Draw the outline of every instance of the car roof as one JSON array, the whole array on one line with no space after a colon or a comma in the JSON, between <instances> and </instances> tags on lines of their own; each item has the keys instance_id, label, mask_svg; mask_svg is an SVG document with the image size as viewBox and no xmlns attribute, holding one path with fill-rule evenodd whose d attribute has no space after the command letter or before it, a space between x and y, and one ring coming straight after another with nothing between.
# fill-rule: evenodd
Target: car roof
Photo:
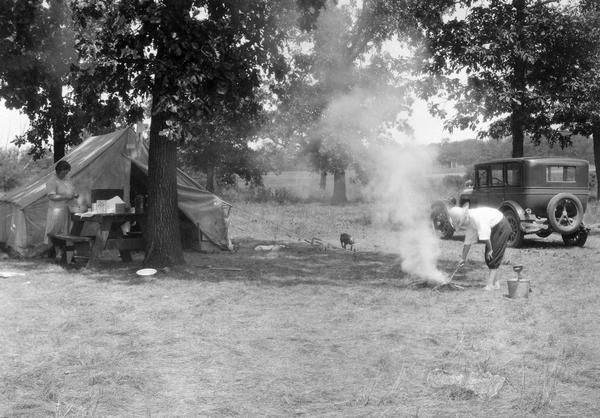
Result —
<instances>
[{"instance_id":1,"label":"car roof","mask_svg":"<svg viewBox=\"0 0 600 418\"><path fill-rule=\"evenodd\" d=\"M588 160L568 157L559 157L555 156L549 157L529 157L511 158L496 159L484 161L476 163L476 165L512 162L522 162L526 161L532 163L540 162L541 163L550 163L554 162L559 163L585 163L589 164Z\"/></svg>"}]
</instances>

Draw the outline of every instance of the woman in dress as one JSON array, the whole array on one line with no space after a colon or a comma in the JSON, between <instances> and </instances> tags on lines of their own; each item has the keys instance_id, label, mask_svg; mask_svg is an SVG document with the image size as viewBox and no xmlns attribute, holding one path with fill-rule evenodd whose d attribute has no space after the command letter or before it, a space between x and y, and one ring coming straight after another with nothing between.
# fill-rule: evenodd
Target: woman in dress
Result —
<instances>
[{"instance_id":1,"label":"woman in dress","mask_svg":"<svg viewBox=\"0 0 600 418\"><path fill-rule=\"evenodd\" d=\"M46 183L46 191L49 203L46 221L45 238L45 243L51 243L48 234L69 234L70 230L70 215L68 205L71 200L77 198L78 196L71 181L68 177L71 167L69 163L61 160L56 164L55 171L55 175ZM56 255L57 258L62 258L62 249L55 247Z\"/></svg>"}]
</instances>

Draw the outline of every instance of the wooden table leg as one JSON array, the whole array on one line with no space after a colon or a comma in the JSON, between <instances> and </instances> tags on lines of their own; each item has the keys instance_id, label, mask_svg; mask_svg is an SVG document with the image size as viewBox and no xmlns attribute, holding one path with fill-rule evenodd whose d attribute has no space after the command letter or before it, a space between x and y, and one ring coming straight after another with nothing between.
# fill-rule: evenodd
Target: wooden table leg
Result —
<instances>
[{"instance_id":1,"label":"wooden table leg","mask_svg":"<svg viewBox=\"0 0 600 418\"><path fill-rule=\"evenodd\" d=\"M109 235L111 224L110 220L104 220L100 223L96 233L96 237L93 245L90 252L90 257L87 266L91 267L96 264L102 253L105 248L107 240Z\"/></svg>"},{"instance_id":2,"label":"wooden table leg","mask_svg":"<svg viewBox=\"0 0 600 418\"><path fill-rule=\"evenodd\" d=\"M130 262L132 261L131 252L128 250L119 250L120 256L123 262Z\"/></svg>"},{"instance_id":3,"label":"wooden table leg","mask_svg":"<svg viewBox=\"0 0 600 418\"><path fill-rule=\"evenodd\" d=\"M74 256L74 243L66 241L65 244L65 249L66 263L71 264L73 260ZM80 236L84 226L84 222L77 220L73 221L70 232L70 235L76 236Z\"/></svg>"},{"instance_id":4,"label":"wooden table leg","mask_svg":"<svg viewBox=\"0 0 600 418\"><path fill-rule=\"evenodd\" d=\"M65 241L65 250L66 264L68 265L72 263L73 262L74 254L74 242L70 241L66 240L68 241Z\"/></svg>"}]
</instances>

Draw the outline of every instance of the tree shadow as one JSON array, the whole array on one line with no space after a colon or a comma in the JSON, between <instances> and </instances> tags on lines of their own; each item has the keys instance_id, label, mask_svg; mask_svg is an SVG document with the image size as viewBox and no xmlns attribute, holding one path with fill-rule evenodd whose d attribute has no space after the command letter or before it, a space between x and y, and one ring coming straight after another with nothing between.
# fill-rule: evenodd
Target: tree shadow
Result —
<instances>
[{"instance_id":1,"label":"tree shadow","mask_svg":"<svg viewBox=\"0 0 600 418\"><path fill-rule=\"evenodd\" d=\"M401 269L401 260L397 255L380 251L367 251L355 252L338 248L322 248L303 243L285 243L286 247L276 251L266 252L253 250L256 245L265 245L264 242L247 241L240 244L236 253L227 255L219 254L211 254L200 257L191 256L187 263L191 270L197 259L202 261L205 268L196 269L201 279L213 282L245 280L256 284L279 287L286 287L307 285L332 286L368 285L374 287L412 289L429 289L438 284L407 273ZM453 279L466 287L482 287L479 281L474 282L468 279L468 273L478 266L469 264ZM448 277L454 272L456 265L454 261L440 260L436 267ZM227 271L226 268L239 269L239 271ZM212 266L216 271L205 267Z\"/></svg>"},{"instance_id":2,"label":"tree shadow","mask_svg":"<svg viewBox=\"0 0 600 418\"><path fill-rule=\"evenodd\" d=\"M345 287L358 285L376 288L388 288L422 290L433 289L437 284L401 270L402 259L396 254L383 251L352 251L339 248L314 246L306 242L280 243L279 250L259 251L253 249L258 245L277 244L273 242L247 240L238 243L237 251L224 251L213 253L185 252L186 264L165 270L159 269L155 275L144 277L137 276L136 271L142 268L143 254L136 255L132 262L124 263L117 256L98 260L93 268L87 268L83 262L73 266L63 266L48 259L24 260L15 260L14 267L26 271L42 270L59 274L78 273L97 282L112 282L131 285L141 285L162 279L216 282L246 282L254 285L278 287L311 286L332 286ZM453 276L453 281L465 289L482 287L481 280L470 279L480 273L476 271L485 268L484 264L471 261ZM453 260L439 259L436 266L446 277L451 277L457 263Z\"/></svg>"}]
</instances>

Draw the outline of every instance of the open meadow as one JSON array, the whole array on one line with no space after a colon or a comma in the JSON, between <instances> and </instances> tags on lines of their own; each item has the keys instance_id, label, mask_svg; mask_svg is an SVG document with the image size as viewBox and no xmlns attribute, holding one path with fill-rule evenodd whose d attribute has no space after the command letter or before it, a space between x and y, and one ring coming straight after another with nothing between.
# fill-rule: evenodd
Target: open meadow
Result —
<instances>
[{"instance_id":1,"label":"open meadow","mask_svg":"<svg viewBox=\"0 0 600 418\"><path fill-rule=\"evenodd\" d=\"M43 259L2 261L0 272L0 416L124 416L129 417L172 416L390 416L600 416L600 326L600 286L597 272L600 267L600 233L595 227L585 247L565 248L559 236L527 241L522 249L509 249L502 270L502 290L484 292L485 269L481 244L474 247L463 273L455 277L463 290L431 290L401 270L393 245L401 233L374 222L371 208L366 202L337 207L318 202L289 204L238 202L231 213L231 233L237 250L214 254L186 253L187 266L143 278L135 275L142 257L138 254L132 264L122 264L116 256L103 261L102 269L65 268ZM512 265L524 264L524 276L532 280L532 292L527 299L508 299L505 279L513 277ZM440 241L441 251L438 268L450 275L461 251L461 240ZM358 251L342 251L338 241L340 231L353 233ZM285 244L272 251L255 251L256 244ZM303 241L318 238L330 247L326 250Z\"/></svg>"}]
</instances>

